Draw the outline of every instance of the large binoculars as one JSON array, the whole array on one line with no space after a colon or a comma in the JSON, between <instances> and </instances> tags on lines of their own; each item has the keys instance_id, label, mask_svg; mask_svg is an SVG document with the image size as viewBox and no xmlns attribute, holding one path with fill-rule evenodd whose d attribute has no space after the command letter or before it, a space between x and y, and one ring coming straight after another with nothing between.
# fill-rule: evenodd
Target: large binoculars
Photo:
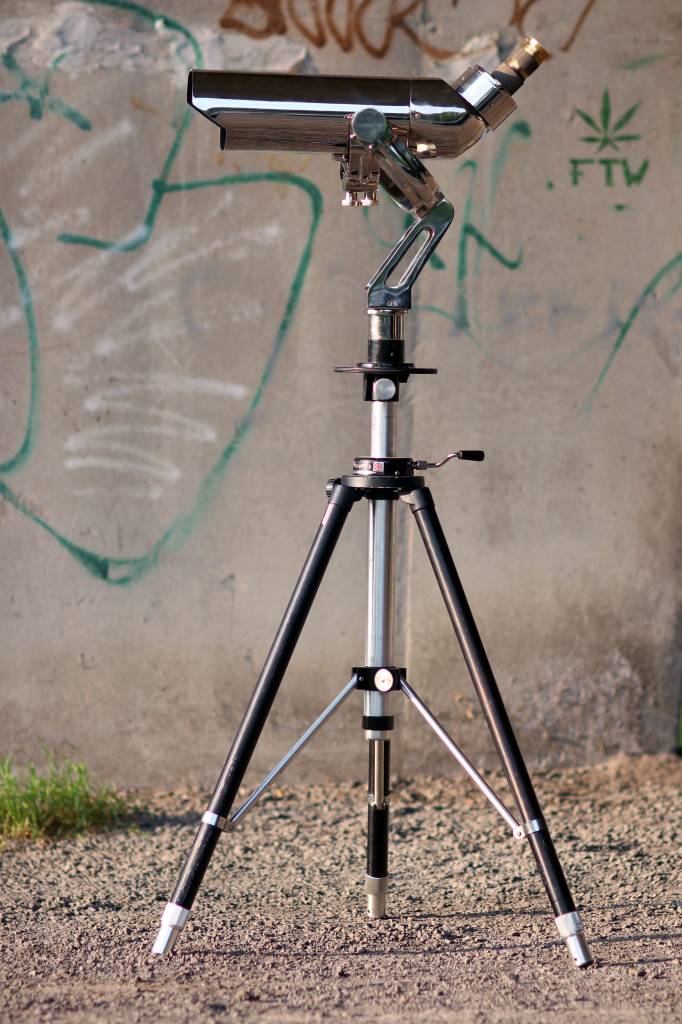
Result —
<instances>
[{"instance_id":1,"label":"large binoculars","mask_svg":"<svg viewBox=\"0 0 682 1024\"><path fill-rule=\"evenodd\" d=\"M393 79L192 70L188 82L188 103L219 126L222 149L309 152L329 152L340 157L348 151L352 117L361 110L371 107L381 112L390 126L418 158L456 157L473 145L486 131L497 127L516 107L513 94L550 54L533 38L528 37L490 74L477 64L467 69L452 86L439 79Z\"/></svg>"}]
</instances>

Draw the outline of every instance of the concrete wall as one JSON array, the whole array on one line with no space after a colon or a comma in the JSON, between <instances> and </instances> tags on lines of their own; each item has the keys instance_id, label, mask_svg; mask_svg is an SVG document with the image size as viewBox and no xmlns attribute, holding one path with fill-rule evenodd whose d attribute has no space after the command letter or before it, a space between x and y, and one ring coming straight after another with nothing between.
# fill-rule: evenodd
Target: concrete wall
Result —
<instances>
[{"instance_id":1,"label":"concrete wall","mask_svg":"<svg viewBox=\"0 0 682 1024\"><path fill-rule=\"evenodd\" d=\"M331 373L331 366L365 357L364 283L402 227L402 214L387 200L367 217L338 205L338 171L327 157L219 152L217 131L183 105L188 66L452 77L472 61L492 66L524 29L538 35L557 54L518 95L520 111L461 162L432 165L458 214L437 262L423 276L410 326L412 357L440 369L439 377L411 380L400 406L402 453L433 459L456 447L484 447L485 464L452 465L431 478L443 521L522 744L533 763L583 762L617 751L666 750L673 746L680 679L681 607L682 130L682 21L677 0L519 3L271 0L168 2L161 16L130 3L5 1L1 12L0 489L2 751L39 759L44 746L83 757L103 777L138 786L214 780L324 506L324 483L367 449L368 414L355 380ZM354 511L253 765L260 771L288 746L363 658L365 509ZM471 753L492 764L491 749L437 591L406 510L399 521L400 649L411 679ZM365 774L358 708L349 706L297 767L299 777ZM445 770L448 762L407 708L398 726L396 764L401 772Z\"/></svg>"}]
</instances>

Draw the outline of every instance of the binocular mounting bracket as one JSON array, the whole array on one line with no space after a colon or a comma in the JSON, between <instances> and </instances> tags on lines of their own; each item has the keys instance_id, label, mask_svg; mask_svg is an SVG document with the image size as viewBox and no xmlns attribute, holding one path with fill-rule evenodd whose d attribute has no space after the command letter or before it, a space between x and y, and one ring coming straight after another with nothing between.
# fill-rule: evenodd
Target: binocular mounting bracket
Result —
<instances>
[{"instance_id":1,"label":"binocular mounting bracket","mask_svg":"<svg viewBox=\"0 0 682 1024\"><path fill-rule=\"evenodd\" d=\"M450 225L454 216L453 206L444 196L436 181L415 153L410 150L397 131L390 126L382 112L369 106L351 115L348 151L341 158L341 177L345 192L343 205L376 206L376 192L380 182L398 206L418 218L406 230L368 283L368 309L373 310L408 310L411 306L411 288ZM427 235L398 280L392 285L389 280L423 233Z\"/></svg>"}]
</instances>

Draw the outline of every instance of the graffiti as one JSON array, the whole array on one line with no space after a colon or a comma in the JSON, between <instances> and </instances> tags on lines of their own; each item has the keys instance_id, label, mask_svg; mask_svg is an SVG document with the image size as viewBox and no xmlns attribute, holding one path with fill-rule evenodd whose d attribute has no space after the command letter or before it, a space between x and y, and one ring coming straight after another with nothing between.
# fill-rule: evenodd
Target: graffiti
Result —
<instances>
[{"instance_id":1,"label":"graffiti","mask_svg":"<svg viewBox=\"0 0 682 1024\"><path fill-rule=\"evenodd\" d=\"M224 28L243 33L253 39L260 40L265 39L277 34L285 34L287 30L287 24L282 7L282 0L233 0L219 20L219 24ZM256 23L245 21L237 15L241 9L247 14L255 13ZM264 20L259 25L259 14Z\"/></svg>"},{"instance_id":2,"label":"graffiti","mask_svg":"<svg viewBox=\"0 0 682 1024\"><path fill-rule=\"evenodd\" d=\"M253 39L264 39L277 34L286 34L292 25L316 48L324 48L332 38L343 52L352 52L357 41L367 54L376 58L384 58L391 49L397 33L402 32L425 54L437 60L448 59L459 51L437 47L420 36L408 20L423 7L422 0L386 0L381 9L383 24L379 41L370 38L366 22L367 17L377 17L376 0L340 0L337 6L337 0L320 0L231 0L218 22L225 29L242 33Z\"/></svg>"},{"instance_id":3,"label":"graffiti","mask_svg":"<svg viewBox=\"0 0 682 1024\"><path fill-rule=\"evenodd\" d=\"M486 254L507 271L519 270L523 262L523 253L521 248L513 255L506 255L487 236L485 225L494 208L498 186L509 155L510 147L516 140L527 140L531 134L530 126L524 120L515 123L505 131L491 167L488 191L488 200L477 221L474 214L474 198L480 170L478 161L471 159L464 162L457 171L457 175L467 174L469 178L469 189L463 206L458 213L459 232L456 244L457 259L454 275L454 303L451 311L434 305L416 307L417 311L432 313L450 321L454 332L463 334L491 361L504 365L484 344L479 337L478 321L473 284L480 270L480 258ZM442 261L441 268L447 269Z\"/></svg>"},{"instance_id":4,"label":"graffiti","mask_svg":"<svg viewBox=\"0 0 682 1024\"><path fill-rule=\"evenodd\" d=\"M614 173L614 168L619 167L622 171L622 177L625 184L628 188L634 185L640 185L649 168L649 159L644 159L637 170L631 168L628 160L624 158L602 158L598 160L591 158L570 158L570 172L572 185L576 186L584 176L583 166L600 165L604 171L604 184L608 187L613 187L615 182Z\"/></svg>"},{"instance_id":5,"label":"graffiti","mask_svg":"<svg viewBox=\"0 0 682 1024\"><path fill-rule=\"evenodd\" d=\"M622 143L640 140L642 136L631 134L623 134L623 130L630 121L641 105L641 101L634 104L612 125L611 120L611 104L610 95L608 89L603 92L599 125L587 112L575 107L575 111L582 119L596 134L581 137L580 141L598 145L597 153L606 148L611 148L619 152Z\"/></svg>"},{"instance_id":6,"label":"graffiti","mask_svg":"<svg viewBox=\"0 0 682 1024\"><path fill-rule=\"evenodd\" d=\"M306 196L309 215L301 249L292 262L292 274L281 314L246 409L219 444L219 452L168 526L154 536L141 553L127 556L77 542L65 531L57 528L47 512L9 483L11 477L28 464L35 449L39 424L41 352L36 323L35 303L19 236L12 233L9 217L0 212L0 243L7 257L19 299L25 337L28 371L28 402L21 435L14 451L0 465L0 496L49 536L97 580L118 586L134 583L159 566L163 556L186 542L217 495L235 455L253 428L255 415L269 386L291 329L310 262L323 207L319 189L306 178L285 172L229 174L207 179L172 181L171 176L188 129L190 111L175 118L170 146L150 187L139 224L118 239L104 239L92 234L61 232L57 237L59 243L123 254L147 245L154 234L161 205L170 195L206 189L288 188ZM468 160L457 169L458 180L468 182L468 191L458 210L454 267L449 267L440 253L432 256L431 267L452 277L453 299L451 307L419 306L416 312L444 317L455 331L470 341L489 359L506 366L482 341L476 283L482 261L492 260L497 270L516 274L523 266L523 249L507 252L493 240L488 225L511 146L530 138L530 126L521 120L501 134L487 184L487 200L475 207L474 196L486 191L478 161ZM644 288L617 331L615 339L590 393L590 403L598 392L643 311L677 293L682 286L682 257L681 253L663 266ZM16 65L17 91L0 94L1 101L23 100L32 119L42 118L47 111L62 117L84 132L90 123L84 115L60 103L52 93L57 62L44 78L31 78L21 70L13 54L2 64L11 74ZM158 387L167 393L177 388L219 386L204 379L152 372L145 381L129 374L125 383L113 381L87 398L101 411L117 402L125 402L132 389ZM105 438L111 464L128 458L116 423L105 423L71 435L65 445L68 455L65 466L75 468L91 457L91 441ZM602 113L589 125L596 141L582 140L600 150L611 151L632 140L619 137L636 112L638 103L618 119L612 118L610 97L606 114L602 97ZM630 165L623 157L591 158L591 162L602 166L607 184L621 174L626 185L639 184L647 171ZM205 426L165 409L165 418L147 432L168 435L180 429L193 432L192 440L205 439ZM175 472L171 461L150 456L136 467L139 474L163 481ZM93 4L128 11L156 27L160 16L128 0L90 0ZM196 66L202 66L201 50L191 33L172 19L162 20L165 28L181 34ZM378 243L389 245L377 235L369 218L365 220ZM578 168L581 175L590 163L582 160ZM338 29L345 39L346 24ZM333 2L324 9L335 11Z\"/></svg>"},{"instance_id":7,"label":"graffiti","mask_svg":"<svg viewBox=\"0 0 682 1024\"><path fill-rule=\"evenodd\" d=\"M662 59L664 55L660 54L649 54L631 60L619 65L620 70L638 70Z\"/></svg>"},{"instance_id":8,"label":"graffiti","mask_svg":"<svg viewBox=\"0 0 682 1024\"><path fill-rule=\"evenodd\" d=\"M398 33L402 33L423 53L436 60L446 60L459 55L461 51L456 48L444 48L433 45L414 28L409 19L423 11L423 0L314 0L231 0L218 23L224 28L260 41L275 35L285 35L294 27L314 48L323 49L332 39L344 53L353 51L357 43L370 56L380 59L389 54ZM539 0L514 0L510 23L525 35L525 18L529 11ZM561 50L568 51L575 41L596 0L587 0ZM366 21L378 18L384 19L378 40L370 37ZM452 7L457 6L458 0L453 0Z\"/></svg>"},{"instance_id":9,"label":"graffiti","mask_svg":"<svg viewBox=\"0 0 682 1024\"><path fill-rule=\"evenodd\" d=\"M47 531L62 547L94 576L110 584L119 585L135 582L157 565L164 552L175 549L188 539L197 521L213 499L232 459L248 434L258 407L268 386L290 329L312 253L312 247L322 211L322 199L317 187L306 179L280 172L227 175L220 178L164 184L164 192L179 192L205 188L233 186L267 182L301 188L310 200L311 221L306 241L295 270L287 302L259 382L244 415L237 424L233 434L202 481L189 507L179 514L148 551L137 557L125 558L110 556L80 546L56 529L0 477L0 495L21 512L32 522ZM0 472L7 475L25 463L33 448L37 419L39 364L39 350L31 292L26 274L4 216L0 210L0 227L2 238L11 257L19 285L29 341L31 376L31 392L28 419L24 439L17 456L0 466Z\"/></svg>"},{"instance_id":10,"label":"graffiti","mask_svg":"<svg viewBox=\"0 0 682 1024\"><path fill-rule=\"evenodd\" d=\"M564 52L569 51L576 40L588 16L598 0L587 0L582 9L567 38L558 48ZM540 0L513 0L513 9L510 24L517 28L521 34L527 34L525 20L529 10L537 4Z\"/></svg>"},{"instance_id":11,"label":"graffiti","mask_svg":"<svg viewBox=\"0 0 682 1024\"><path fill-rule=\"evenodd\" d=\"M575 112L594 133L580 138L580 142L597 146L597 154L605 149L612 149L619 152L623 144L641 140L641 135L623 131L630 122L641 105L640 101L631 106L612 124L612 106L608 89L603 92L599 121L583 110L575 107ZM605 157L603 158L569 158L571 184L576 187L585 176L585 168L595 166L602 168L604 185L610 188L616 184L616 167L621 173L622 181L626 187L640 186L649 168L649 160L644 158L637 169L631 167L628 159L619 157ZM617 204L616 209L626 208L621 204Z\"/></svg>"},{"instance_id":12,"label":"graffiti","mask_svg":"<svg viewBox=\"0 0 682 1024\"><path fill-rule=\"evenodd\" d=\"M15 454L0 464L0 495L31 522L45 531L84 568L94 577L109 584L119 586L136 582L158 565L164 553L178 548L188 539L201 516L212 502L233 458L251 429L255 414L266 392L290 330L312 254L312 248L323 209L322 198L318 188L306 178L284 172L231 174L210 179L170 182L169 177L188 127L190 111L180 121L158 177L153 180L151 200L140 226L123 239L111 241L68 233L57 236L60 242L117 252L128 252L144 245L152 235L161 203L166 195L200 189L272 184L301 190L309 198L310 222L302 250L295 265L287 299L268 355L247 409L199 485L188 506L181 511L151 546L142 554L128 558L105 554L78 544L50 523L47 517L36 510L33 503L8 484L6 478L24 466L33 452L38 428L40 389L40 348L31 285L17 244L4 213L0 209L0 240L9 257L17 285L27 338L29 361L29 401L23 437ZM159 15L127 0L90 0L98 4L130 11L158 26ZM189 32L171 18L166 26L182 33L192 47L195 66L202 66L201 50Z\"/></svg>"},{"instance_id":13,"label":"graffiti","mask_svg":"<svg viewBox=\"0 0 682 1024\"><path fill-rule=\"evenodd\" d=\"M503 136L490 171L487 202L477 216L474 211L474 195L480 193L480 188L473 189L480 172L478 161L470 159L459 168L458 174L467 173L470 177L470 187L464 204L458 212L459 233L456 244L456 265L454 271L454 304L451 310L434 305L415 306L415 312L435 314L451 323L453 332L463 335L490 361L509 369L514 367L501 359L486 346L480 337L474 285L480 269L480 258L485 255L493 259L497 266L509 271L517 271L523 266L523 252L520 248L515 255L505 255L487 236L484 226L494 210L497 189L509 155L510 146L517 140L522 141L531 138L531 129L527 122L519 121L512 125ZM624 319L612 330L601 332L597 341L616 333L615 339L583 406L584 412L589 412L617 357L634 328L637 320L645 310L663 305L682 290L682 253L678 253L658 270L642 291ZM433 269L448 270L442 257L437 257L438 263L432 265ZM574 356L579 354L595 342L577 347ZM373 232L375 239L388 248L388 243ZM622 160L610 158L614 164L621 164ZM626 209L626 204L617 204L615 208Z\"/></svg>"},{"instance_id":14,"label":"graffiti","mask_svg":"<svg viewBox=\"0 0 682 1024\"><path fill-rule=\"evenodd\" d=\"M25 323L28 341L29 377L29 388L28 409L22 439L15 454L10 458L0 463L0 473L8 474L22 467L28 460L32 452L37 430L39 391L38 367L39 363L39 349L32 295L27 275L16 248L13 244L9 226L0 209L0 237L9 256L18 286L21 307Z\"/></svg>"},{"instance_id":15,"label":"graffiti","mask_svg":"<svg viewBox=\"0 0 682 1024\"><path fill-rule=\"evenodd\" d=\"M608 373L642 311L653 302L665 302L682 290L682 253L678 253L659 270L647 284L629 312L623 323L619 327L616 338L606 360L599 373L596 380L589 393L585 406L586 411L589 411L597 394L602 386Z\"/></svg>"},{"instance_id":16,"label":"graffiti","mask_svg":"<svg viewBox=\"0 0 682 1024\"><path fill-rule=\"evenodd\" d=\"M79 112L51 94L51 75L53 69L49 69L42 78L38 79L28 75L20 66L10 48L2 56L0 63L17 81L17 88L11 92L0 92L0 104L11 101L26 101L31 119L41 120L46 109L66 119L83 131L91 131L91 122Z\"/></svg>"}]
</instances>

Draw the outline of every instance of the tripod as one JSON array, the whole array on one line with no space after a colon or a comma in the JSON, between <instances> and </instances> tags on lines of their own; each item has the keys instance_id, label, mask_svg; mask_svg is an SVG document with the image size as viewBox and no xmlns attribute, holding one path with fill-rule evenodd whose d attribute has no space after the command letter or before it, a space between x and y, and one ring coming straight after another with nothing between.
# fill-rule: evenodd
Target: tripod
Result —
<instances>
[{"instance_id":1,"label":"tripod","mask_svg":"<svg viewBox=\"0 0 682 1024\"><path fill-rule=\"evenodd\" d=\"M482 451L456 451L437 464L396 456L396 417L401 387L413 374L437 372L405 362L404 325L414 282L452 221L454 211L427 170L394 133L378 110L366 109L353 116L351 143L377 163L406 207L418 215L368 284L369 341L367 362L335 369L362 375L365 401L372 403L369 456L355 459L352 474L328 481L326 509L311 548L171 898L164 911L153 953L170 953L186 921L219 838L237 824L355 689L363 692L363 726L369 749L369 770L366 889L370 917L385 917L388 876L390 753L394 694L402 693L418 711L512 831L513 838L529 843L548 896L557 927L578 967L593 963L583 928L445 538L430 491L420 473L454 459L482 461ZM353 667L350 681L238 809L230 814L240 785L344 525L353 505L365 499L369 514L368 584L365 665ZM413 513L516 805L516 816L508 809L408 682L406 670L394 664L394 521L397 502L405 503ZM367 200L367 170L353 178L352 168L346 167L344 182L349 206ZM424 233L425 237L397 284L390 284L391 277Z\"/></svg>"}]
</instances>

